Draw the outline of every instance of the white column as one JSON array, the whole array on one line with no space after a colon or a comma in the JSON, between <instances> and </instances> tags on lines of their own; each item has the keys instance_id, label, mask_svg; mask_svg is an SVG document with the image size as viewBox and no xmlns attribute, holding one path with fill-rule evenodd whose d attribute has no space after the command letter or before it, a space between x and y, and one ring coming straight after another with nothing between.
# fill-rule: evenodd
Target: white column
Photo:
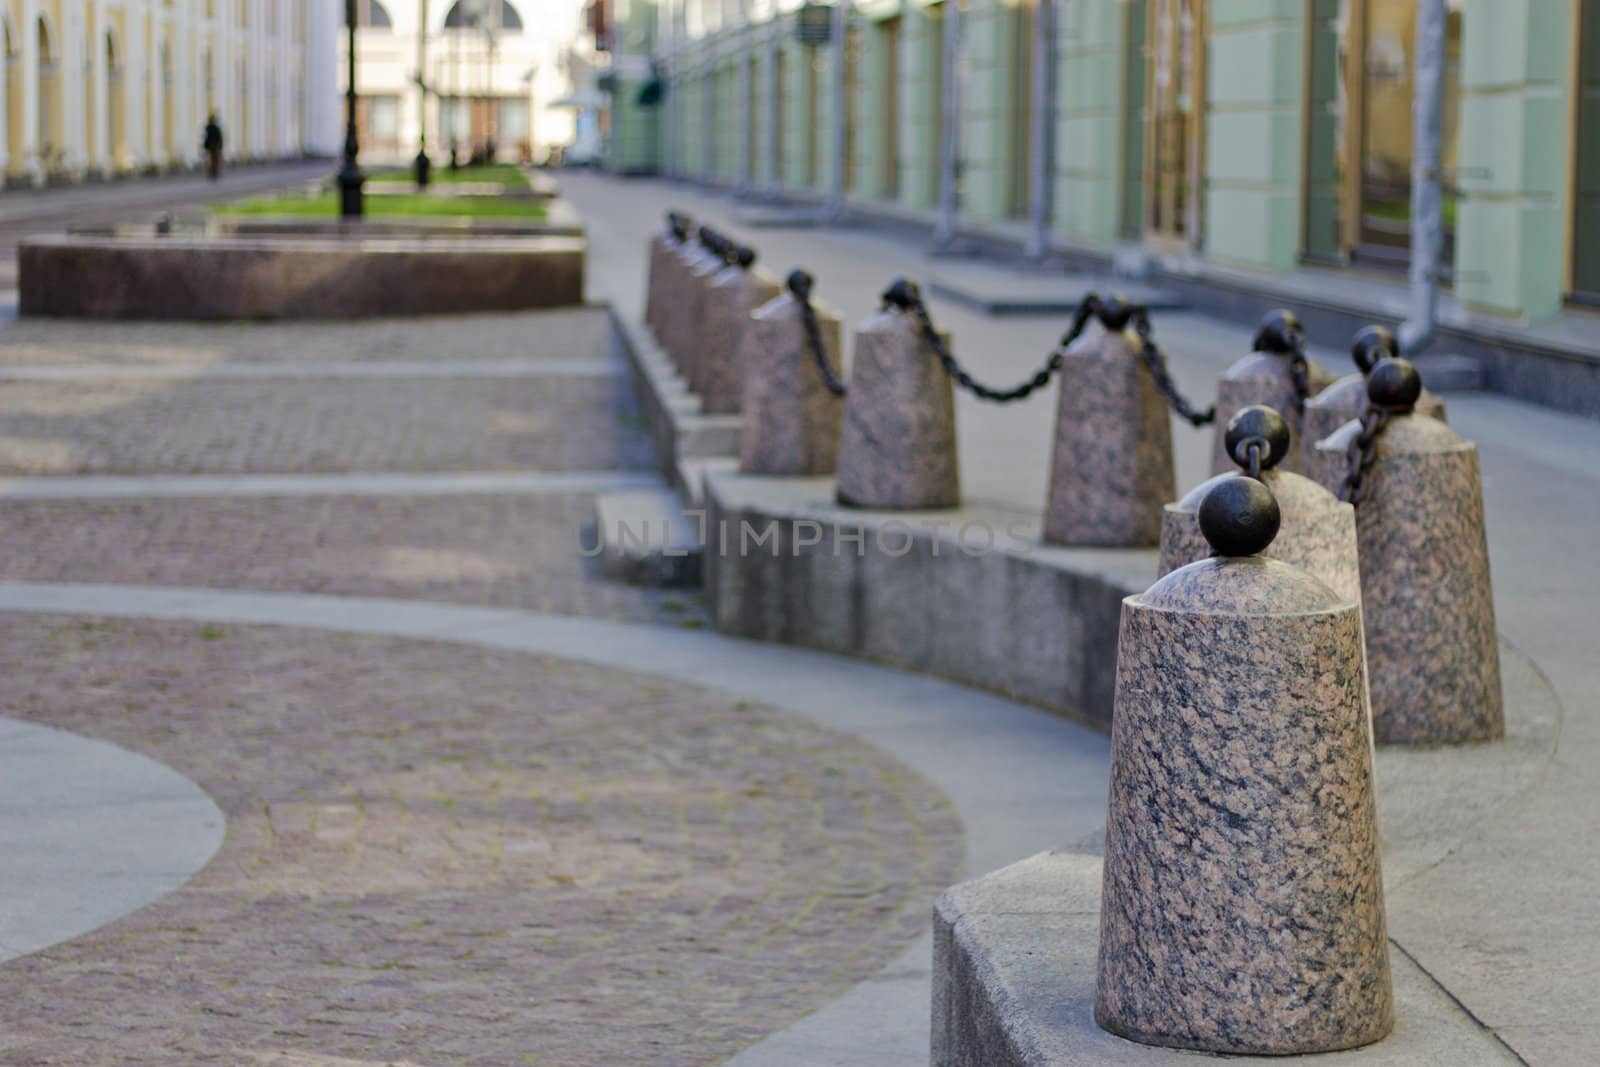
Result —
<instances>
[{"instance_id":1,"label":"white column","mask_svg":"<svg viewBox=\"0 0 1600 1067\"><path fill-rule=\"evenodd\" d=\"M62 165L69 170L79 170L86 165L88 133L84 123L85 65L84 44L86 33L84 13L79 5L63 5L60 31L58 93L58 103L61 109Z\"/></svg>"},{"instance_id":2,"label":"white column","mask_svg":"<svg viewBox=\"0 0 1600 1067\"><path fill-rule=\"evenodd\" d=\"M144 6L134 0L128 0L125 9L124 34L120 42L119 64L121 68L122 124L127 153L126 164L135 169L143 165L148 158L145 140L144 82L148 42L145 30Z\"/></svg>"},{"instance_id":3,"label":"white column","mask_svg":"<svg viewBox=\"0 0 1600 1067\"><path fill-rule=\"evenodd\" d=\"M91 163L105 171L110 171L109 128L105 35L107 31L107 13L103 0L95 0L91 31L85 45L88 51L88 73L85 90L93 101L93 128L86 132L86 154Z\"/></svg>"},{"instance_id":4,"label":"white column","mask_svg":"<svg viewBox=\"0 0 1600 1067\"><path fill-rule=\"evenodd\" d=\"M21 103L22 134L21 139L22 167L37 177L43 174L38 154L41 132L38 125L39 87L38 82L40 62L37 29L39 11L35 0L23 0L20 33L22 38Z\"/></svg>"},{"instance_id":5,"label":"white column","mask_svg":"<svg viewBox=\"0 0 1600 1067\"><path fill-rule=\"evenodd\" d=\"M307 149L318 154L338 156L342 141L342 128L340 87L337 82L339 36L343 12L340 0L304 0L307 4L305 56L305 115L304 136Z\"/></svg>"}]
</instances>

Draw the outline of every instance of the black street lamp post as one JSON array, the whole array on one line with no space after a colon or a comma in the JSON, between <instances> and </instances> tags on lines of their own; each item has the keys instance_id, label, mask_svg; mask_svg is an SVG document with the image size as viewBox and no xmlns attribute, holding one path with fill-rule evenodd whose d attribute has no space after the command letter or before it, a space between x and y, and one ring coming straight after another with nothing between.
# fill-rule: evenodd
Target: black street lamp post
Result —
<instances>
[{"instance_id":1,"label":"black street lamp post","mask_svg":"<svg viewBox=\"0 0 1600 1067\"><path fill-rule=\"evenodd\" d=\"M357 0L346 0L345 8L348 39L347 62L348 70L346 100L347 121L342 164L336 179L340 194L340 215L344 218L361 218L364 212L363 195L364 176L357 162L359 143L357 130L356 57Z\"/></svg>"},{"instance_id":2,"label":"black street lamp post","mask_svg":"<svg viewBox=\"0 0 1600 1067\"><path fill-rule=\"evenodd\" d=\"M426 188L430 181L431 163L426 151L425 127L428 94L426 70L427 0L419 0L418 61L417 81L419 90L418 131L418 151L413 164L415 182L419 189Z\"/></svg>"}]
</instances>

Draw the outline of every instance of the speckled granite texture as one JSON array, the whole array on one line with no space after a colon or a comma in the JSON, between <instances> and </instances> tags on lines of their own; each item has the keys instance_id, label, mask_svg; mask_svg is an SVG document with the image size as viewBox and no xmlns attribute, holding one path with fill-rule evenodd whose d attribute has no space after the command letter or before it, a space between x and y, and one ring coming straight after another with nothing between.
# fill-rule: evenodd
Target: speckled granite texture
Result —
<instances>
[{"instance_id":1,"label":"speckled granite texture","mask_svg":"<svg viewBox=\"0 0 1600 1067\"><path fill-rule=\"evenodd\" d=\"M710 289L713 279L728 266L723 260L708 253L690 268L685 286L685 298L679 312L678 332L680 340L679 367L689 383L703 380L703 366L706 358L707 328Z\"/></svg>"},{"instance_id":2,"label":"speckled granite texture","mask_svg":"<svg viewBox=\"0 0 1600 1067\"><path fill-rule=\"evenodd\" d=\"M1504 736L1503 704L1477 448L1439 420L1415 415L1396 415L1380 436L1366 496L1356 511L1375 737L1383 743L1437 744L1495 739ZM1347 468L1346 449L1360 426L1352 420L1317 447L1320 479L1328 487L1341 483Z\"/></svg>"},{"instance_id":3,"label":"speckled granite texture","mask_svg":"<svg viewBox=\"0 0 1600 1067\"><path fill-rule=\"evenodd\" d=\"M1317 470L1318 464L1313 452L1317 443L1328 437L1347 421L1359 418L1366 404L1367 386L1365 378L1359 374L1351 374L1339 379L1307 401L1300 444L1301 457L1298 469L1308 473ZM1424 389L1415 406L1414 413L1446 421L1445 402L1436 395Z\"/></svg>"},{"instance_id":4,"label":"speckled granite texture","mask_svg":"<svg viewBox=\"0 0 1600 1067\"><path fill-rule=\"evenodd\" d=\"M1112 335L1096 324L1069 350L1061 368L1055 438L1044 524L1044 541L1059 545L1142 547L1159 543L1163 505L1175 495L1170 419L1167 404L1137 356L1138 339L1130 332Z\"/></svg>"},{"instance_id":5,"label":"speckled granite texture","mask_svg":"<svg viewBox=\"0 0 1600 1067\"><path fill-rule=\"evenodd\" d=\"M663 293L662 324L662 341L670 357L681 372L687 373L696 326L694 318L702 272L717 261L696 242L690 241L678 250L676 269L669 272L667 291Z\"/></svg>"},{"instance_id":6,"label":"speckled granite texture","mask_svg":"<svg viewBox=\"0 0 1600 1067\"><path fill-rule=\"evenodd\" d=\"M648 245L647 262L646 297L644 316L645 323L659 338L661 334L661 323L663 303L662 295L668 284L667 279L678 245L667 230L651 235Z\"/></svg>"},{"instance_id":7,"label":"speckled granite texture","mask_svg":"<svg viewBox=\"0 0 1600 1067\"><path fill-rule=\"evenodd\" d=\"M754 311L743 337L741 358L745 368L740 447L740 471L749 474L796 476L832 474L836 467L843 401L827 390L807 342L800 303L784 292ZM841 321L812 302L824 353L836 375L841 375Z\"/></svg>"},{"instance_id":8,"label":"speckled granite texture","mask_svg":"<svg viewBox=\"0 0 1600 1067\"><path fill-rule=\"evenodd\" d=\"M1274 469L1263 472L1262 481L1272 490L1280 506L1282 524L1276 538L1263 555L1303 569L1329 586L1342 598L1359 604L1361 595L1355 511L1315 481L1293 472ZM1159 574L1164 576L1181 567L1211 555L1211 549L1200 531L1196 512L1207 491L1221 479L1244 476L1237 471L1203 481L1176 502L1165 506L1161 525Z\"/></svg>"},{"instance_id":9,"label":"speckled granite texture","mask_svg":"<svg viewBox=\"0 0 1600 1067\"><path fill-rule=\"evenodd\" d=\"M869 318L855 333L852 366L838 456L837 499L841 504L880 509L930 509L956 507L960 500L952 381L917 332L913 319L899 310L883 310Z\"/></svg>"},{"instance_id":10,"label":"speckled granite texture","mask_svg":"<svg viewBox=\"0 0 1600 1067\"><path fill-rule=\"evenodd\" d=\"M1294 410L1294 393L1288 356L1254 352L1235 363L1225 372L1219 384L1211 470L1215 475L1236 469L1233 460L1227 455L1224 441L1227 422L1242 408L1254 404L1264 404L1277 410L1289 424L1291 435L1290 452L1283 465L1285 469L1299 470L1301 425L1301 415ZM1331 382L1331 375L1316 362L1308 359L1308 380L1310 393L1313 397Z\"/></svg>"},{"instance_id":11,"label":"speckled granite texture","mask_svg":"<svg viewBox=\"0 0 1600 1067\"><path fill-rule=\"evenodd\" d=\"M1362 667L1360 609L1297 568L1261 557L1205 560L1176 571L1124 604L1119 643L1095 1019L1106 1030L1146 1044L1243 1054L1305 1053L1354 1047L1383 1038L1394 1023Z\"/></svg>"},{"instance_id":12,"label":"speckled granite texture","mask_svg":"<svg viewBox=\"0 0 1600 1067\"><path fill-rule=\"evenodd\" d=\"M751 313L781 293L779 283L761 271L730 266L717 274L710 283L706 295L705 344L697 381L691 382L691 387L702 395L702 411L709 414L731 414L740 411L744 391L745 367L741 360L744 333L749 329Z\"/></svg>"}]
</instances>

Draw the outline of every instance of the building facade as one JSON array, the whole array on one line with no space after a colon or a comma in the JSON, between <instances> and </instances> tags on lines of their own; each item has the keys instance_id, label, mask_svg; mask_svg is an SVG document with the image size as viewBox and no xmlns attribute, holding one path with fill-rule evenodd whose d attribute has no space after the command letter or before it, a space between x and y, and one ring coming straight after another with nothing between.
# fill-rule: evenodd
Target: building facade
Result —
<instances>
[{"instance_id":1,"label":"building facade","mask_svg":"<svg viewBox=\"0 0 1600 1067\"><path fill-rule=\"evenodd\" d=\"M357 58L358 126L364 160L396 162L415 158L421 135L434 162L448 161L452 148L463 162L492 150L496 159L543 162L552 148L569 145L574 138L574 109L567 105L571 86L564 50L577 34L579 11L576 3L550 3L540 0L358 0ZM338 87L345 86L345 53L339 53Z\"/></svg>"},{"instance_id":2,"label":"building facade","mask_svg":"<svg viewBox=\"0 0 1600 1067\"><path fill-rule=\"evenodd\" d=\"M334 153L338 145L337 113L333 106L336 35L343 8L336 0L2 0L0 13L4 50L4 105L0 107L0 157L7 183L23 184L179 168L198 164L206 115L215 112L225 133L225 156L236 161Z\"/></svg>"},{"instance_id":3,"label":"building facade","mask_svg":"<svg viewBox=\"0 0 1600 1067\"><path fill-rule=\"evenodd\" d=\"M1273 273L1321 264L1379 278L1403 270L1409 257L1412 97L1418 0L854 0L845 10L801 8L790 0L663 0L663 7L634 6L650 26L648 71L664 78L651 134L614 149L631 168L647 143L655 166L672 175L795 198L842 202L971 229L1046 236L1052 245L1108 252L1133 246L1165 260ZM1448 0L1444 144L1446 282L1467 309L1531 321L1600 300L1600 5L1586 0ZM618 85L615 114L637 113L637 85ZM843 24L843 43L807 43Z\"/></svg>"}]
</instances>

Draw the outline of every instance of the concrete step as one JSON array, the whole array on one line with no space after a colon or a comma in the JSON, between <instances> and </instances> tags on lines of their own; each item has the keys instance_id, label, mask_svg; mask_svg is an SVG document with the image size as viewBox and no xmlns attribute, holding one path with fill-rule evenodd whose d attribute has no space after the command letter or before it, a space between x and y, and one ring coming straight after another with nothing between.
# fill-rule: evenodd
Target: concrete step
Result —
<instances>
[{"instance_id":1,"label":"concrete step","mask_svg":"<svg viewBox=\"0 0 1600 1067\"><path fill-rule=\"evenodd\" d=\"M705 477L708 472L736 473L740 462L732 456L692 456L682 455L677 460L674 482L690 509L700 509L704 506Z\"/></svg>"},{"instance_id":2,"label":"concrete step","mask_svg":"<svg viewBox=\"0 0 1600 1067\"><path fill-rule=\"evenodd\" d=\"M664 487L603 494L594 498L601 573L611 579L634 585L665 588L699 587L702 571L702 548L699 525L686 517L677 492Z\"/></svg>"}]
</instances>

